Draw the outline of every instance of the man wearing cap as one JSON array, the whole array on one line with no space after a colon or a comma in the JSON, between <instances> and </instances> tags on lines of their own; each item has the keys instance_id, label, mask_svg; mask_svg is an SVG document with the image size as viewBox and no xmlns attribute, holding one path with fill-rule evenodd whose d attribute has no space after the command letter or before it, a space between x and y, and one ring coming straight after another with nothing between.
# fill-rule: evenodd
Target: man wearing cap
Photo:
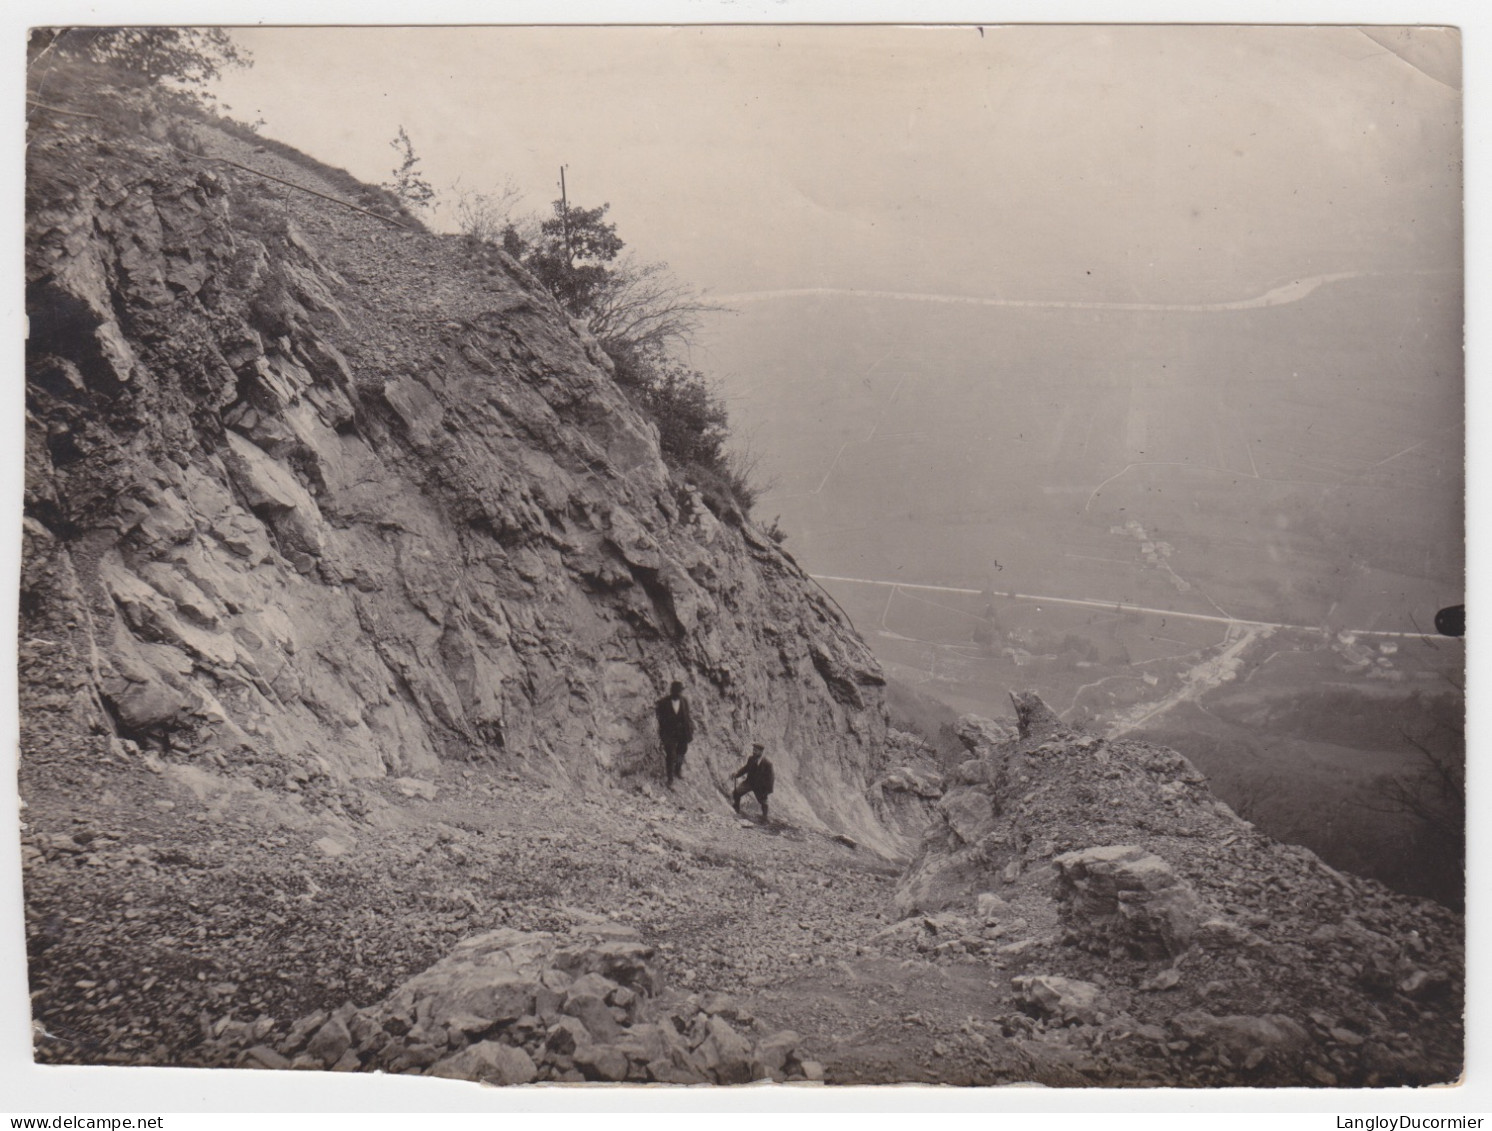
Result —
<instances>
[{"instance_id":1,"label":"man wearing cap","mask_svg":"<svg viewBox=\"0 0 1492 1131\"><path fill-rule=\"evenodd\" d=\"M687 748L693 737L694 730L688 701L683 695L683 684L675 680L670 687L669 694L656 701L655 710L660 739L665 757L666 785L671 789L675 779L682 777L682 767Z\"/></svg>"},{"instance_id":2,"label":"man wearing cap","mask_svg":"<svg viewBox=\"0 0 1492 1131\"><path fill-rule=\"evenodd\" d=\"M743 780L733 790L732 801L736 812L740 813L740 801L745 794L753 793L758 801L764 824L768 821L768 798L774 787L774 771L771 761L764 754L764 744L755 743L751 754L744 765L732 775L732 779L739 778Z\"/></svg>"}]
</instances>

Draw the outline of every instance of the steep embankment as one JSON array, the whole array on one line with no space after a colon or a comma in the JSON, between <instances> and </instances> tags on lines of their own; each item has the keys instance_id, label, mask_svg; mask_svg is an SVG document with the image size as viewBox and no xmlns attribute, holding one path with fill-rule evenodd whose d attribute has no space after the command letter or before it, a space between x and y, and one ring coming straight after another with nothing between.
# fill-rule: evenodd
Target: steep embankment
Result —
<instances>
[{"instance_id":1,"label":"steep embankment","mask_svg":"<svg viewBox=\"0 0 1492 1131\"><path fill-rule=\"evenodd\" d=\"M22 628L27 766L158 752L172 772L233 776L333 813L358 814L357 780L429 774L444 760L488 757L527 776L590 786L658 770L651 702L674 676L687 682L700 729L686 780L710 795L751 739L767 742L778 764L780 814L895 851L864 801L863 766L885 734L877 664L832 603L728 502L707 501L662 464L654 429L609 377L609 359L509 258L387 223L246 173L220 157L328 194L336 189L313 172L211 126L153 114L145 94L118 92L100 121L37 110L29 154L27 508Z\"/></svg>"}]
</instances>

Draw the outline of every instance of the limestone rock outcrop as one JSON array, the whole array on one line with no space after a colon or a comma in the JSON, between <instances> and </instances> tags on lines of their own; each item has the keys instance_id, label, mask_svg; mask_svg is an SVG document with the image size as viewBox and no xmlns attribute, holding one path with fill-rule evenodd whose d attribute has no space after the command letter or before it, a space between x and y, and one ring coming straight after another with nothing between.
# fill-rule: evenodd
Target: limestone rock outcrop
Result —
<instances>
[{"instance_id":1,"label":"limestone rock outcrop","mask_svg":"<svg viewBox=\"0 0 1492 1131\"><path fill-rule=\"evenodd\" d=\"M900 834L914 846L933 817L936 804L943 794L947 783L935 750L918 736L888 727L883 755L885 768L876 777L866 793L871 805L886 827Z\"/></svg>"}]
</instances>

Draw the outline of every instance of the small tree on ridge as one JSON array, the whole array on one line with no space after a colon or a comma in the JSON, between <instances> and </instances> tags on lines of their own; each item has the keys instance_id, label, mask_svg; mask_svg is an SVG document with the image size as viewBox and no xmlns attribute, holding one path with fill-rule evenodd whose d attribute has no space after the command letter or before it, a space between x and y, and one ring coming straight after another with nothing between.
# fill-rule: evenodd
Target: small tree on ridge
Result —
<instances>
[{"instance_id":1,"label":"small tree on ridge","mask_svg":"<svg viewBox=\"0 0 1492 1131\"><path fill-rule=\"evenodd\" d=\"M435 190L423 177L418 168L420 158L414 153L412 142L402 124L395 139L389 143L401 157L401 162L393 171L394 180L384 186L395 195L406 208L423 209L430 206L436 195Z\"/></svg>"}]
</instances>

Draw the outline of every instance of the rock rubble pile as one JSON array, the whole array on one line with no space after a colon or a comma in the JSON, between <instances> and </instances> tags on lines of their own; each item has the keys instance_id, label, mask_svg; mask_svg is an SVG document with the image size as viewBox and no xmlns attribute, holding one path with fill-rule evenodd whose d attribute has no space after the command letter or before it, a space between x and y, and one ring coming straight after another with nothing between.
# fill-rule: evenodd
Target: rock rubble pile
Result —
<instances>
[{"instance_id":1,"label":"rock rubble pile","mask_svg":"<svg viewBox=\"0 0 1492 1131\"><path fill-rule=\"evenodd\" d=\"M729 994L665 994L654 951L628 926L603 922L565 936L501 928L466 938L446 957L374 1005L360 1009L350 1003L336 1010L310 1013L278 1036L271 1020L241 1022L226 1018L209 1027L208 1057L244 1067L406 1073L507 1085L541 1082L582 1083L746 1084L755 1080L823 1080L823 1065L799 1056L799 1034L788 1030L761 1034L751 1013Z\"/></svg>"},{"instance_id":2,"label":"rock rubble pile","mask_svg":"<svg viewBox=\"0 0 1492 1131\"><path fill-rule=\"evenodd\" d=\"M1139 1060L1162 1058L1172 1079L1206 1083L1392 1085L1454 1081L1461 1072L1463 958L1459 917L1431 902L1396 895L1374 882L1337 872L1306 849L1275 843L1214 798L1194 765L1174 751L1133 740L1110 741L1067 726L1030 692L1014 695L1019 734L986 742L976 728L962 728L974 759L960 767L891 903L902 922L879 935L937 957L974 956L996 967L1021 966L1011 984L1021 1008L1043 1026L1042 1049L1130 1042Z\"/></svg>"}]
</instances>

